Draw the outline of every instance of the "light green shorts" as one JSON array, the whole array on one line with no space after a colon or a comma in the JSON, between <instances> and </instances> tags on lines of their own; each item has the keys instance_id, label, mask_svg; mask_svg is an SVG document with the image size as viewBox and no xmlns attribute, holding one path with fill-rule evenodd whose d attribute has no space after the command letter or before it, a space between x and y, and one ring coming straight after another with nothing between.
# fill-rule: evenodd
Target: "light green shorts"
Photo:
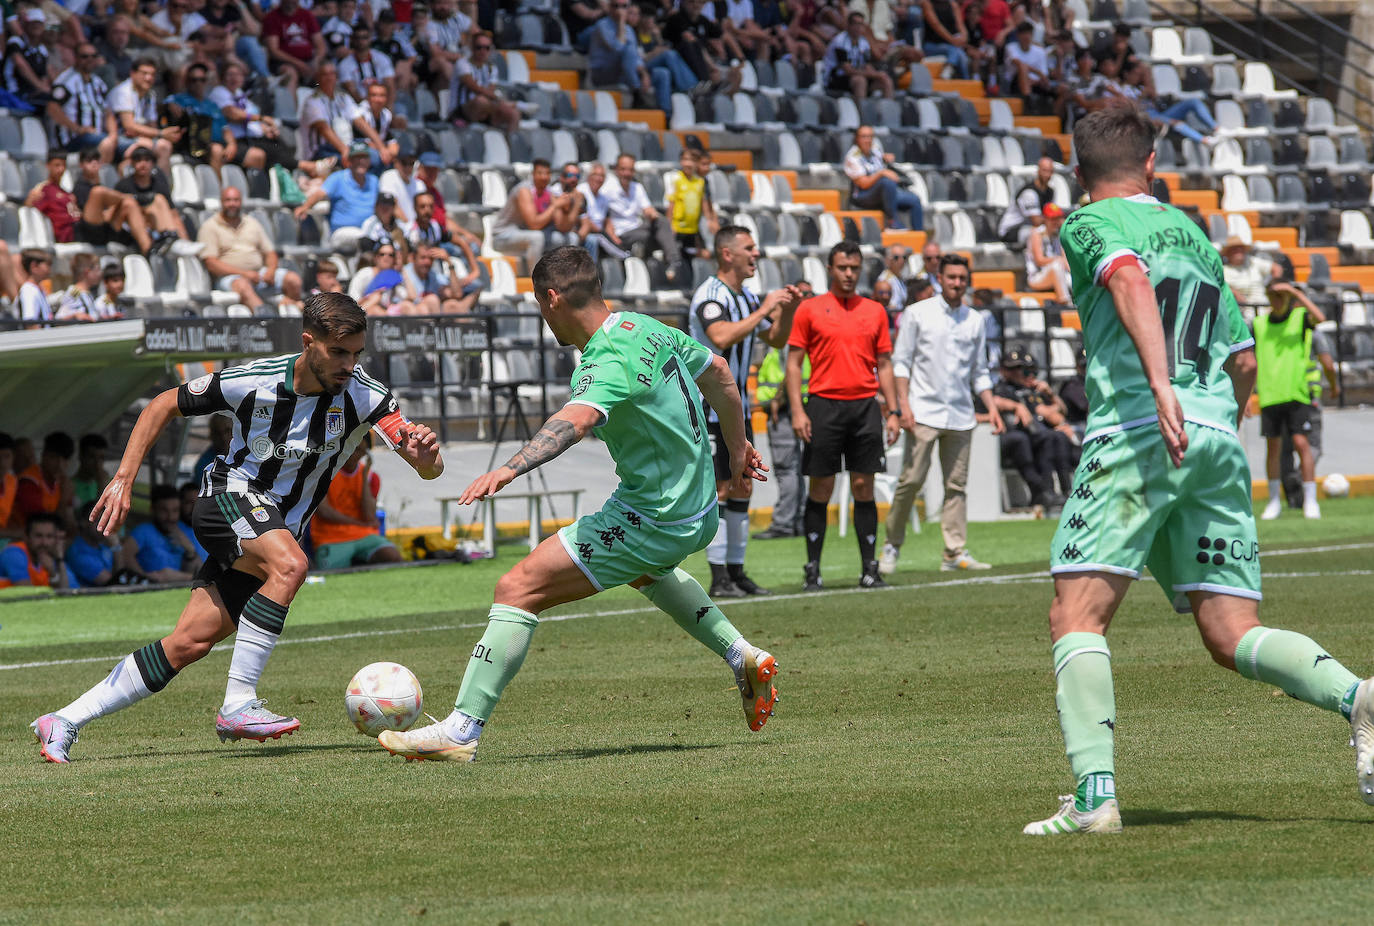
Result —
<instances>
[{"instance_id":1,"label":"light green shorts","mask_svg":"<svg viewBox=\"0 0 1374 926\"><path fill-rule=\"evenodd\" d=\"M340 568L367 563L375 552L380 548L394 545L381 534L372 534L356 540L322 545L315 548L315 559L318 566L324 569Z\"/></svg>"},{"instance_id":2,"label":"light green shorts","mask_svg":"<svg viewBox=\"0 0 1374 926\"><path fill-rule=\"evenodd\" d=\"M1235 435L1189 422L1185 426L1189 442L1182 468L1174 468L1155 423L1105 435L1084 444L1071 495L1064 506L1051 548L1051 571L1055 576L1077 572L1107 572L1139 578L1146 566L1177 610L1184 614L1190 609L1184 592L1211 591L1259 600L1261 596L1259 550L1251 500L1251 475L1245 452Z\"/></svg>"},{"instance_id":3,"label":"light green shorts","mask_svg":"<svg viewBox=\"0 0 1374 926\"><path fill-rule=\"evenodd\" d=\"M624 585L646 575L656 579L668 574L690 555L706 547L716 534L719 517L714 503L701 517L686 523L667 525L653 523L609 498L602 509L560 529L558 536L569 555L598 590Z\"/></svg>"}]
</instances>

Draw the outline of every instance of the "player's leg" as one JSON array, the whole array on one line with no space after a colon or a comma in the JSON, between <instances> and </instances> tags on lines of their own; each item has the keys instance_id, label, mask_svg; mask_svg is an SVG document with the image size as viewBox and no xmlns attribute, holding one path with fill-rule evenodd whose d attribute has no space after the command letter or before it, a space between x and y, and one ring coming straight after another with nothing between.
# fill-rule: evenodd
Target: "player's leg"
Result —
<instances>
[{"instance_id":1,"label":"player's leg","mask_svg":"<svg viewBox=\"0 0 1374 926\"><path fill-rule=\"evenodd\" d=\"M893 573L905 538L915 500L927 477L931 456L940 432L933 428L917 423L915 429L904 436L903 463L885 525L885 541L879 561L879 572L885 575Z\"/></svg>"},{"instance_id":2,"label":"player's leg","mask_svg":"<svg viewBox=\"0 0 1374 926\"><path fill-rule=\"evenodd\" d=\"M162 690L183 668L204 656L214 644L233 633L233 622L218 592L212 587L195 588L172 633L125 656L104 679L65 707L40 717L30 725L41 745L40 753L48 762L68 763L70 749L82 727L93 720L118 711Z\"/></svg>"},{"instance_id":3,"label":"player's leg","mask_svg":"<svg viewBox=\"0 0 1374 926\"><path fill-rule=\"evenodd\" d=\"M1290 429L1292 436L1292 442L1299 459L1299 466L1303 490L1303 508L1304 516L1309 519L1319 519L1321 515L1317 497L1317 489L1315 479L1315 457L1309 438L1312 427L1312 419L1318 414L1313 406L1305 403L1294 402Z\"/></svg>"},{"instance_id":4,"label":"player's leg","mask_svg":"<svg viewBox=\"0 0 1374 926\"><path fill-rule=\"evenodd\" d=\"M1284 494L1280 472L1284 418L1281 406L1268 406L1260 409L1261 435L1266 441L1266 473L1269 497L1261 519L1268 520L1278 519L1282 512Z\"/></svg>"},{"instance_id":5,"label":"player's leg","mask_svg":"<svg viewBox=\"0 0 1374 926\"><path fill-rule=\"evenodd\" d=\"M1055 598L1049 611L1058 716L1076 786L1074 796L1065 798L1058 812L1049 818L1028 824L1022 832L1029 835L1052 835L1077 832L1120 832L1121 824L1115 797L1114 768L1114 734L1116 715L1110 659L1105 633L1133 577L1104 572L1079 572L1055 576Z\"/></svg>"},{"instance_id":6,"label":"player's leg","mask_svg":"<svg viewBox=\"0 0 1374 926\"><path fill-rule=\"evenodd\" d=\"M843 423L838 421L837 409L842 403L813 395L805 405L812 429L811 440L803 446L802 473L808 478L807 497L803 517L807 561L804 567L804 591L820 590L824 585L819 570L828 521L828 505L833 492L835 476L842 469Z\"/></svg>"},{"instance_id":7,"label":"player's leg","mask_svg":"<svg viewBox=\"0 0 1374 926\"><path fill-rule=\"evenodd\" d=\"M941 525L944 548L941 565L942 570L980 570L990 568L988 564L975 559L967 552L967 524L966 491L972 431L946 431L940 433L939 449L944 480L944 495L942 507Z\"/></svg>"},{"instance_id":8,"label":"player's leg","mask_svg":"<svg viewBox=\"0 0 1374 926\"><path fill-rule=\"evenodd\" d=\"M730 575L728 564L734 562L742 567L744 550L741 546L737 551L732 549L730 525L740 506L730 495L731 476L729 454L718 422L707 422L707 431L712 452L718 503L718 525L715 535L706 549L706 556L711 575L710 596L715 599L746 597L747 592L735 584ZM748 501L746 496L743 507L744 521L747 528ZM732 558L731 553L737 553L738 559Z\"/></svg>"},{"instance_id":9,"label":"player's leg","mask_svg":"<svg viewBox=\"0 0 1374 926\"><path fill-rule=\"evenodd\" d=\"M584 519L545 540L498 580L486 630L469 658L453 711L440 722L405 732L384 731L377 739L390 753L408 758L467 762L474 758L479 738L503 692L523 664L533 633L538 625L537 615L548 608L588 597L603 589L590 570L593 559L601 560L592 549L593 540L563 540L562 533L582 529L583 536L591 534L597 525L591 523L605 515L605 511ZM564 544L571 542L578 551L575 555Z\"/></svg>"},{"instance_id":10,"label":"player's leg","mask_svg":"<svg viewBox=\"0 0 1374 926\"><path fill-rule=\"evenodd\" d=\"M861 565L860 588L881 588L887 585L880 575L875 554L878 524L877 510L874 495L875 473L886 471L886 445L882 412L876 400L870 399L849 403L847 435L843 449L845 466L850 473L853 520Z\"/></svg>"}]
</instances>

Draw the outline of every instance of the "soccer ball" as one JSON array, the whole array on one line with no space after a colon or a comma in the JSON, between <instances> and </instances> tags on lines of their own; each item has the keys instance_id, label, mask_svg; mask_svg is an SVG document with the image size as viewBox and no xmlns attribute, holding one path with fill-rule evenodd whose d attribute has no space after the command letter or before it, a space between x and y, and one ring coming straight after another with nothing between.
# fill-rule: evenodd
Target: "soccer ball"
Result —
<instances>
[{"instance_id":1,"label":"soccer ball","mask_svg":"<svg viewBox=\"0 0 1374 926\"><path fill-rule=\"evenodd\" d=\"M420 684L412 672L404 666L391 662L377 662L365 666L356 673L347 687L345 701L348 718L360 732L374 738L384 730L403 731L409 729L422 712L422 692Z\"/></svg>"},{"instance_id":2,"label":"soccer ball","mask_svg":"<svg viewBox=\"0 0 1374 926\"><path fill-rule=\"evenodd\" d=\"M1322 486L1327 497L1332 498L1343 498L1349 494L1350 486L1348 479L1343 474L1333 473L1323 479Z\"/></svg>"}]
</instances>

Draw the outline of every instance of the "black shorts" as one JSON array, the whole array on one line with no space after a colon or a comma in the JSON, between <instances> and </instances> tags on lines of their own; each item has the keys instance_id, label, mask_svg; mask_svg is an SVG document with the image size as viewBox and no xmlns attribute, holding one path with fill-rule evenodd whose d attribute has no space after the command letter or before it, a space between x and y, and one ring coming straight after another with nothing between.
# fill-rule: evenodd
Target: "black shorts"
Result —
<instances>
[{"instance_id":1,"label":"black shorts","mask_svg":"<svg viewBox=\"0 0 1374 926\"><path fill-rule=\"evenodd\" d=\"M1319 419L1319 411L1315 405L1298 401L1291 401L1261 408L1261 436L1268 438L1279 438L1289 434L1310 434Z\"/></svg>"},{"instance_id":2,"label":"black shorts","mask_svg":"<svg viewBox=\"0 0 1374 926\"><path fill-rule=\"evenodd\" d=\"M83 219L78 219L74 227L73 236L75 241L99 247L107 246L112 243L119 243L131 248L137 248L138 244L132 234L122 229L118 229L106 224L94 224L87 222Z\"/></svg>"},{"instance_id":3,"label":"black shorts","mask_svg":"<svg viewBox=\"0 0 1374 926\"><path fill-rule=\"evenodd\" d=\"M717 481L729 481L732 477L728 448L719 421L707 421L707 430L712 452L715 474ZM754 436L748 410L746 410L746 438L752 444L754 440Z\"/></svg>"},{"instance_id":4,"label":"black shorts","mask_svg":"<svg viewBox=\"0 0 1374 926\"><path fill-rule=\"evenodd\" d=\"M825 90L834 93L846 94L851 92L851 82L850 77L846 72L837 71L830 76Z\"/></svg>"},{"instance_id":5,"label":"black shorts","mask_svg":"<svg viewBox=\"0 0 1374 926\"><path fill-rule=\"evenodd\" d=\"M241 541L259 537L273 529L287 529L280 511L265 497L254 494L221 493L197 498L192 515L193 530L197 539L208 553L192 584L196 587L211 585L243 555Z\"/></svg>"},{"instance_id":6,"label":"black shorts","mask_svg":"<svg viewBox=\"0 0 1374 926\"><path fill-rule=\"evenodd\" d=\"M830 399L812 395L805 406L811 422L812 440L804 446L802 471L805 476L828 477L843 471L872 474L886 471L886 447L881 409L875 397L853 400Z\"/></svg>"}]
</instances>

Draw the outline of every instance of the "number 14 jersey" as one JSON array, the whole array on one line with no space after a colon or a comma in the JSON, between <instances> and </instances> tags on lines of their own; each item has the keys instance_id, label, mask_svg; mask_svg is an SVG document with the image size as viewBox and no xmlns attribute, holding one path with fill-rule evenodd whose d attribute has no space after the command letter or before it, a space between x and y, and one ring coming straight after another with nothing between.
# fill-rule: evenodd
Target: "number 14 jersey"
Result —
<instances>
[{"instance_id":1,"label":"number 14 jersey","mask_svg":"<svg viewBox=\"0 0 1374 926\"><path fill-rule=\"evenodd\" d=\"M1184 213L1143 193L1129 198L1108 198L1079 209L1066 220L1059 235L1072 272L1074 300L1079 312L1087 356L1086 387L1090 407L1084 439L1155 422L1156 405L1135 346L1118 316L1111 294L1102 283L1103 273L1125 261L1139 260L1144 265L1161 313L1170 379L1188 421L1234 433L1238 410L1232 383L1222 367L1231 354L1254 344L1234 297L1224 281L1220 255L1208 239Z\"/></svg>"},{"instance_id":2,"label":"number 14 jersey","mask_svg":"<svg viewBox=\"0 0 1374 926\"><path fill-rule=\"evenodd\" d=\"M570 403L593 406L603 417L595 432L605 442L621 482L611 497L630 511L657 524L678 524L697 520L716 506L715 478L702 409L702 397L694 381L714 359L711 351L688 335L644 314L617 312L610 315L584 346L581 361L572 375Z\"/></svg>"}]
</instances>

